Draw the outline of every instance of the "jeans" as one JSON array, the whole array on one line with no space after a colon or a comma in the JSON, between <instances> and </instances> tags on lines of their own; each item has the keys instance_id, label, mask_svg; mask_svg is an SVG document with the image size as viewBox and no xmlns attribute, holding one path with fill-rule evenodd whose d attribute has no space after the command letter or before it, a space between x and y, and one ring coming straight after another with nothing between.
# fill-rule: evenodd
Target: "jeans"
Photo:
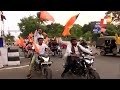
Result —
<instances>
[{"instance_id":1,"label":"jeans","mask_svg":"<svg viewBox=\"0 0 120 90\"><path fill-rule=\"evenodd\" d=\"M38 54L34 53L34 54L30 63L29 70L30 75L32 71L35 63L35 61L38 57Z\"/></svg>"},{"instance_id":2,"label":"jeans","mask_svg":"<svg viewBox=\"0 0 120 90\"><path fill-rule=\"evenodd\" d=\"M75 68L76 60L75 61L76 57L74 57L68 56L66 61L65 70L64 69L63 73L66 73L70 70L71 66L73 70Z\"/></svg>"},{"instance_id":3,"label":"jeans","mask_svg":"<svg viewBox=\"0 0 120 90\"><path fill-rule=\"evenodd\" d=\"M120 46L120 44L118 44L117 47L117 52L119 52Z\"/></svg>"}]
</instances>

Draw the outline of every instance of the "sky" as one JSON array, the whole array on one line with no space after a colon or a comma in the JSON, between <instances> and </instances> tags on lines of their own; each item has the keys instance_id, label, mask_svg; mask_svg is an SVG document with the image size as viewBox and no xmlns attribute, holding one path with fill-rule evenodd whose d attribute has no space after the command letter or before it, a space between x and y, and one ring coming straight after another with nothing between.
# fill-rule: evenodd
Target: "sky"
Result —
<instances>
[{"instance_id":1,"label":"sky","mask_svg":"<svg viewBox=\"0 0 120 90\"><path fill-rule=\"evenodd\" d=\"M80 14L76 21L75 20L75 24L80 24L82 26L85 24L87 24L92 21L100 21L100 19L103 19L105 15L106 14L104 13L108 11L47 11L54 17L56 23L61 23L59 24L65 25L68 20L73 16L79 13L80 13ZM30 15L35 15L36 17L38 11L3 11L4 15L6 16L6 20L4 22L4 30L6 34L9 28L9 30L14 30L17 32L12 32L10 33L16 37L19 35L19 32L16 31L19 31L19 28L17 24L18 23L20 22L20 18L21 19L24 17L28 17ZM0 28L2 27L0 23Z\"/></svg>"}]
</instances>

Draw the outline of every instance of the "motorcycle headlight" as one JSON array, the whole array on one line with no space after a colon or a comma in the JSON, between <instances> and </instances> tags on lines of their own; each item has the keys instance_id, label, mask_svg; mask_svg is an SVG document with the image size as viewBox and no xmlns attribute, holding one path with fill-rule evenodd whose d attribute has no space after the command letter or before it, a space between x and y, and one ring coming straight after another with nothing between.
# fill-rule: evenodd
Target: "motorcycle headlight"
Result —
<instances>
[{"instance_id":1,"label":"motorcycle headlight","mask_svg":"<svg viewBox=\"0 0 120 90\"><path fill-rule=\"evenodd\" d=\"M85 59L85 61L89 64L90 64L94 63L94 59L88 60L90 59Z\"/></svg>"}]
</instances>

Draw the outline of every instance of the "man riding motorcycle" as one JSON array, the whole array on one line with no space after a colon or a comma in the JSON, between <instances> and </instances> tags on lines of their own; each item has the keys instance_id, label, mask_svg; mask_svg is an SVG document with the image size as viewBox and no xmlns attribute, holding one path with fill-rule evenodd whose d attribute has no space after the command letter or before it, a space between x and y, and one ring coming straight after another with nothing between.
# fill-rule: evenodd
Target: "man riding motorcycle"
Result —
<instances>
[{"instance_id":1,"label":"man riding motorcycle","mask_svg":"<svg viewBox=\"0 0 120 90\"><path fill-rule=\"evenodd\" d=\"M56 52L58 55L57 48L58 50L57 46L58 48L58 42L57 44L56 40L51 40L51 43L50 41L48 45L49 47L52 52ZM54 54L53 53L53 55L54 55Z\"/></svg>"},{"instance_id":2,"label":"man riding motorcycle","mask_svg":"<svg viewBox=\"0 0 120 90\"><path fill-rule=\"evenodd\" d=\"M47 35L46 33L41 30L43 29L37 29L35 32L34 36L34 40L37 45L38 43L37 39L40 37L42 37L44 40L44 36L48 36Z\"/></svg>"},{"instance_id":3,"label":"man riding motorcycle","mask_svg":"<svg viewBox=\"0 0 120 90\"><path fill-rule=\"evenodd\" d=\"M44 40L42 37L38 38L38 42L37 47L39 51L39 53L35 53L33 57L32 56L32 60L29 67L29 75L28 73L27 78L30 78L31 76L32 71L36 58L38 58L39 55L44 55L46 51L49 51L48 47L45 43L44 45L43 40Z\"/></svg>"},{"instance_id":4,"label":"man riding motorcycle","mask_svg":"<svg viewBox=\"0 0 120 90\"><path fill-rule=\"evenodd\" d=\"M77 43L77 39L76 38L72 38L71 41L72 42L68 45L67 46L66 52L64 56L64 57L68 57L66 59L65 69L61 75L61 77L64 77L65 73L67 73L72 65L73 67L74 69L74 64L76 63L74 63L76 58L77 58L78 55L82 55L82 51L83 52L93 55L93 53L87 49L85 48L81 45ZM71 57L71 55L72 55L72 56Z\"/></svg>"},{"instance_id":5,"label":"man riding motorcycle","mask_svg":"<svg viewBox=\"0 0 120 90\"><path fill-rule=\"evenodd\" d=\"M31 54L32 56L32 51L33 43L32 42L28 42L28 44L25 48L26 52L28 52L27 56L28 58Z\"/></svg>"}]
</instances>

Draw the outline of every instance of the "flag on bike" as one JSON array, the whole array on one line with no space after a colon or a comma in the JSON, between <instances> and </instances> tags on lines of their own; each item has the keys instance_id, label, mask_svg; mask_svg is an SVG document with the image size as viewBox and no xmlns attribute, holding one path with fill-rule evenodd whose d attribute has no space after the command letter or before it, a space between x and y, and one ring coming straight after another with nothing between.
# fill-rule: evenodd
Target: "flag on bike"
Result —
<instances>
[{"instance_id":1,"label":"flag on bike","mask_svg":"<svg viewBox=\"0 0 120 90\"><path fill-rule=\"evenodd\" d=\"M68 21L64 27L64 30L62 34L63 36L67 36L71 35L69 31L72 26L78 17L80 13L76 15L71 17Z\"/></svg>"},{"instance_id":2,"label":"flag on bike","mask_svg":"<svg viewBox=\"0 0 120 90\"><path fill-rule=\"evenodd\" d=\"M53 17L46 11L41 11L40 13L40 17L41 19L50 21L54 22L55 21Z\"/></svg>"},{"instance_id":3,"label":"flag on bike","mask_svg":"<svg viewBox=\"0 0 120 90\"><path fill-rule=\"evenodd\" d=\"M15 44L15 46L18 46L20 44L20 40L18 39L16 39Z\"/></svg>"},{"instance_id":4,"label":"flag on bike","mask_svg":"<svg viewBox=\"0 0 120 90\"><path fill-rule=\"evenodd\" d=\"M21 45L24 49L26 45L25 44L24 40L20 35L20 47Z\"/></svg>"},{"instance_id":5,"label":"flag on bike","mask_svg":"<svg viewBox=\"0 0 120 90\"><path fill-rule=\"evenodd\" d=\"M34 48L36 53L39 53L39 49L38 49L36 44L34 43L36 42L33 42L33 46Z\"/></svg>"}]
</instances>

